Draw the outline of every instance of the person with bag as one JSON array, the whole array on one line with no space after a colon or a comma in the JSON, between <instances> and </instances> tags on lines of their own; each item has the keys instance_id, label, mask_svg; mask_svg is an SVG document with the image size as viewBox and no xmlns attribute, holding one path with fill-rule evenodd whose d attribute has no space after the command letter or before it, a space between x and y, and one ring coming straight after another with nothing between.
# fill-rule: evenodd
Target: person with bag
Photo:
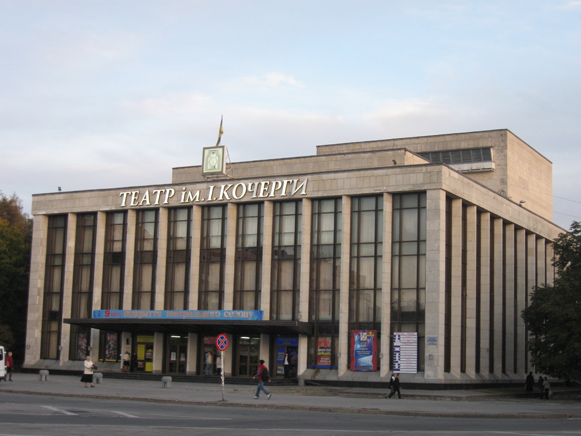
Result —
<instances>
[{"instance_id":1,"label":"person with bag","mask_svg":"<svg viewBox=\"0 0 581 436\"><path fill-rule=\"evenodd\" d=\"M86 359L84 363L84 372L80 382L85 382L85 388L88 388L88 383L90 383L91 387L92 388L96 387L95 386L93 382L93 373L94 369L97 369L91 360L90 356L87 355Z\"/></svg>"},{"instance_id":2,"label":"person with bag","mask_svg":"<svg viewBox=\"0 0 581 436\"><path fill-rule=\"evenodd\" d=\"M267 399L271 400L270 399L272 394L269 393L264 387L264 382L269 382L271 381L269 373L267 367L264 365L265 361L263 360L259 360L259 366L257 370L257 374L252 379L258 379L258 384L256 393L253 399L259 399L260 392L261 390L267 395Z\"/></svg>"},{"instance_id":3,"label":"person with bag","mask_svg":"<svg viewBox=\"0 0 581 436\"><path fill-rule=\"evenodd\" d=\"M390 392L384 396L386 397L384 398L391 398L391 394L392 396L395 391L394 388L395 375L396 374L392 373L388 386L390 388Z\"/></svg>"}]
</instances>

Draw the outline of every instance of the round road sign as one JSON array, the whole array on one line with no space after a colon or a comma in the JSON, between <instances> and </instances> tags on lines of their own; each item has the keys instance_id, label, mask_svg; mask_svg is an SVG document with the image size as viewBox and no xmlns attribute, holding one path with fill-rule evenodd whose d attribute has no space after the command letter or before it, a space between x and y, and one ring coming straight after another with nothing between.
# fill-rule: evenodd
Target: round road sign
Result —
<instances>
[{"instance_id":1,"label":"round road sign","mask_svg":"<svg viewBox=\"0 0 581 436\"><path fill-rule=\"evenodd\" d=\"M229 341L226 335L227 334L219 334L216 338L216 346L220 351L224 351L228 348L229 344Z\"/></svg>"}]
</instances>

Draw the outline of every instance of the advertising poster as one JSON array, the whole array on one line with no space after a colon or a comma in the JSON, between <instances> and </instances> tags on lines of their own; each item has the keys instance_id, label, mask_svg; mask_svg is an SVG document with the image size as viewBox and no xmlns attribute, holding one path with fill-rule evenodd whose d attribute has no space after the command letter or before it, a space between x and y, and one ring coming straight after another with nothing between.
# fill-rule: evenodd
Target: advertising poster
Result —
<instances>
[{"instance_id":1,"label":"advertising poster","mask_svg":"<svg viewBox=\"0 0 581 436\"><path fill-rule=\"evenodd\" d=\"M331 337L318 337L317 363L317 368L331 368Z\"/></svg>"},{"instance_id":2,"label":"advertising poster","mask_svg":"<svg viewBox=\"0 0 581 436\"><path fill-rule=\"evenodd\" d=\"M351 363L350 367L351 371L377 371L378 362L377 361L377 331L373 330L353 330L351 333Z\"/></svg>"},{"instance_id":3,"label":"advertising poster","mask_svg":"<svg viewBox=\"0 0 581 436\"><path fill-rule=\"evenodd\" d=\"M105 360L110 361L116 361L118 357L118 350L117 333L106 333L105 344Z\"/></svg>"}]
</instances>

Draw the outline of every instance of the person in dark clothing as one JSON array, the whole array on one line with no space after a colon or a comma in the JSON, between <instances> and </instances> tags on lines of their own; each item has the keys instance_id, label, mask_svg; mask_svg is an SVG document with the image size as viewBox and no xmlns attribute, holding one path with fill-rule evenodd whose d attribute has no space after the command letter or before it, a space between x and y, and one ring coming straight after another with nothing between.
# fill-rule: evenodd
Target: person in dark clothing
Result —
<instances>
[{"instance_id":1,"label":"person in dark clothing","mask_svg":"<svg viewBox=\"0 0 581 436\"><path fill-rule=\"evenodd\" d=\"M533 374L531 373L533 372L529 372L529 374L527 375L525 383L527 393L528 392L532 392L534 387L534 383L535 383Z\"/></svg>"},{"instance_id":2,"label":"person in dark clothing","mask_svg":"<svg viewBox=\"0 0 581 436\"><path fill-rule=\"evenodd\" d=\"M541 376L540 375L537 383L541 397L542 400L544 397L544 378Z\"/></svg>"},{"instance_id":3,"label":"person in dark clothing","mask_svg":"<svg viewBox=\"0 0 581 436\"><path fill-rule=\"evenodd\" d=\"M398 374L397 374L393 381L392 389L389 395L388 394L388 398L391 398L397 391L398 397L398 399L401 399L401 389L399 377L401 376Z\"/></svg>"},{"instance_id":4,"label":"person in dark clothing","mask_svg":"<svg viewBox=\"0 0 581 436\"><path fill-rule=\"evenodd\" d=\"M133 353L133 354L130 361L130 372L135 372L137 368L138 364L137 354L135 353Z\"/></svg>"}]
</instances>

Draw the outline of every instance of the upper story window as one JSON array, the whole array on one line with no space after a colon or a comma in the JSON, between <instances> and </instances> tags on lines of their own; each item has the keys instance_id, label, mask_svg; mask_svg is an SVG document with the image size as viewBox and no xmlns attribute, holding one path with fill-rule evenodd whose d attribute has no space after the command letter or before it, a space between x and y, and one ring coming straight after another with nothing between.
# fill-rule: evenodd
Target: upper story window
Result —
<instances>
[{"instance_id":1,"label":"upper story window","mask_svg":"<svg viewBox=\"0 0 581 436\"><path fill-rule=\"evenodd\" d=\"M492 148L486 148L458 149L454 150L435 151L419 153L420 156L433 163L443 163L452 165L459 164L487 162L492 162Z\"/></svg>"}]
</instances>

